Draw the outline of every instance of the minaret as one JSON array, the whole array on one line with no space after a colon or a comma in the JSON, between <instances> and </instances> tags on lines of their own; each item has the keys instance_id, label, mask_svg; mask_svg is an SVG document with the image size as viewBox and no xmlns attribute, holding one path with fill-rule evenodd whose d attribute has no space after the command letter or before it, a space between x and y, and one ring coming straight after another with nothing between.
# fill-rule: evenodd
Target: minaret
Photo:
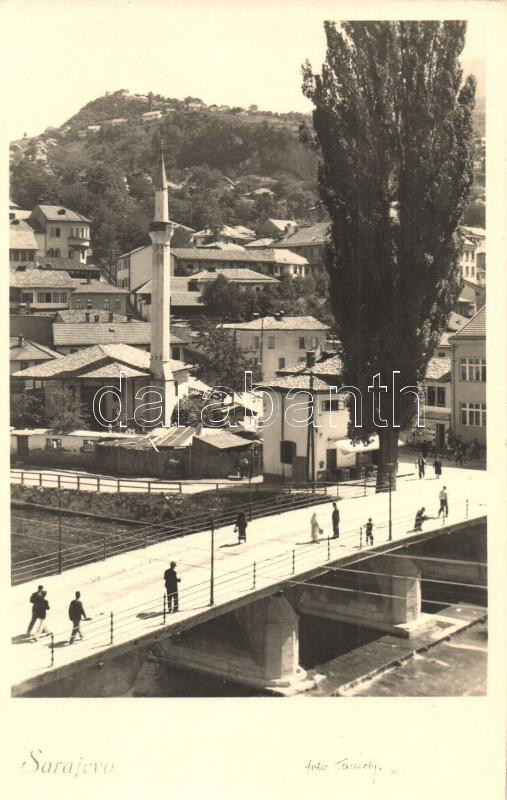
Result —
<instances>
[{"instance_id":1,"label":"minaret","mask_svg":"<svg viewBox=\"0 0 507 800\"><path fill-rule=\"evenodd\" d=\"M163 142L161 141L160 161L155 182L155 208L154 219L150 226L150 237L152 241L152 264L151 349L150 368L154 384L164 389L163 417L160 424L169 428L175 401L175 384L170 364L170 244L174 227L169 220L168 201L168 187L162 150Z\"/></svg>"}]
</instances>

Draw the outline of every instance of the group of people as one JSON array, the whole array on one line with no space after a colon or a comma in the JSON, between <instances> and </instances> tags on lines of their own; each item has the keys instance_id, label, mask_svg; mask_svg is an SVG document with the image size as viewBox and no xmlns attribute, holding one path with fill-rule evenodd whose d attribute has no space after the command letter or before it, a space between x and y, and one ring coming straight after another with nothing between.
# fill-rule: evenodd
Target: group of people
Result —
<instances>
[{"instance_id":1,"label":"group of people","mask_svg":"<svg viewBox=\"0 0 507 800\"><path fill-rule=\"evenodd\" d=\"M46 625L47 613L50 609L49 603L47 599L47 592L42 585L39 585L36 591L32 593L29 600L32 605L32 615L26 633L26 637L33 641L37 641L41 635L52 635ZM80 628L81 620L90 620L91 618L86 615L81 599L80 591L76 591L74 599L69 603L68 615L72 624L72 628L69 640L69 644L73 644L77 635L83 640L83 635Z\"/></svg>"},{"instance_id":2,"label":"group of people","mask_svg":"<svg viewBox=\"0 0 507 800\"><path fill-rule=\"evenodd\" d=\"M415 463L418 470L419 479L423 479L425 476L425 474L427 463L425 456L421 453ZM433 464L434 473L437 480L441 478L442 472L442 462L437 455Z\"/></svg>"}]
</instances>

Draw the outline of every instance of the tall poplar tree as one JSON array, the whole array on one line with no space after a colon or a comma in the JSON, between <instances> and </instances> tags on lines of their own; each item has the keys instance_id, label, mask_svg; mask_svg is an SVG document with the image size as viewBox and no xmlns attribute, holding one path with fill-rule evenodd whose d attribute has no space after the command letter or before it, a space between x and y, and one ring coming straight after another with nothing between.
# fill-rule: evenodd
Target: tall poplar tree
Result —
<instances>
[{"instance_id":1,"label":"tall poplar tree","mask_svg":"<svg viewBox=\"0 0 507 800\"><path fill-rule=\"evenodd\" d=\"M458 58L465 44L466 22L457 21L370 22L324 23L328 51L320 74L314 74L308 61L303 68L303 93L313 101L314 143L320 153L319 190L331 221L327 265L330 278L330 299L343 352L344 370L343 383L358 387L363 397L363 428L350 428L351 437L365 441L374 433L381 437L377 489L386 488L387 466L396 475L399 431L413 422L417 408L415 394L397 392L402 387L419 385L462 288L459 261L461 242L459 228L473 180L473 116L476 80L471 75L464 81ZM379 417L373 415L372 392L367 390L377 372L388 391L377 394ZM387 421L386 427L379 427L379 420ZM393 385L393 370L399 373Z\"/></svg>"}]
</instances>

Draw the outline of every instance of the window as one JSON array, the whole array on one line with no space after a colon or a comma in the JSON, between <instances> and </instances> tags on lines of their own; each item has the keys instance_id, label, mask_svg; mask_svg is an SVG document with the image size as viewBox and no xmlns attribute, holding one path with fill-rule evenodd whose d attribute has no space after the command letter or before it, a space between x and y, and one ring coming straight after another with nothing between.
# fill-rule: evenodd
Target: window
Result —
<instances>
[{"instance_id":1,"label":"window","mask_svg":"<svg viewBox=\"0 0 507 800\"><path fill-rule=\"evenodd\" d=\"M49 230L49 235L54 238L60 238L60 234L61 230L60 227L50 227Z\"/></svg>"},{"instance_id":2,"label":"window","mask_svg":"<svg viewBox=\"0 0 507 800\"><path fill-rule=\"evenodd\" d=\"M81 449L84 451L94 451L95 449L95 440L91 439L83 439L83 444Z\"/></svg>"},{"instance_id":3,"label":"window","mask_svg":"<svg viewBox=\"0 0 507 800\"><path fill-rule=\"evenodd\" d=\"M62 440L59 438L47 438L46 441L46 449L50 450L51 449L61 449L62 447Z\"/></svg>"},{"instance_id":4,"label":"window","mask_svg":"<svg viewBox=\"0 0 507 800\"><path fill-rule=\"evenodd\" d=\"M467 357L461 359L461 381L486 382L486 359Z\"/></svg>"},{"instance_id":5,"label":"window","mask_svg":"<svg viewBox=\"0 0 507 800\"><path fill-rule=\"evenodd\" d=\"M275 337L273 336L269 336L268 339L268 349L274 349L275 347Z\"/></svg>"},{"instance_id":6,"label":"window","mask_svg":"<svg viewBox=\"0 0 507 800\"><path fill-rule=\"evenodd\" d=\"M76 299L76 301L75 305L76 309L82 309L82 300L80 299Z\"/></svg>"},{"instance_id":7,"label":"window","mask_svg":"<svg viewBox=\"0 0 507 800\"><path fill-rule=\"evenodd\" d=\"M282 440L280 443L280 459L281 463L286 464L292 464L296 455L296 443L292 441L286 440Z\"/></svg>"},{"instance_id":8,"label":"window","mask_svg":"<svg viewBox=\"0 0 507 800\"><path fill-rule=\"evenodd\" d=\"M427 405L437 407L445 407L445 387L435 387L429 386L426 391L427 393L426 399Z\"/></svg>"},{"instance_id":9,"label":"window","mask_svg":"<svg viewBox=\"0 0 507 800\"><path fill-rule=\"evenodd\" d=\"M321 408L323 412L336 411L341 411L346 409L346 403L345 399L341 399L336 398L331 400L323 400Z\"/></svg>"},{"instance_id":10,"label":"window","mask_svg":"<svg viewBox=\"0 0 507 800\"><path fill-rule=\"evenodd\" d=\"M27 260L33 262L34 260L34 251L28 251L27 256Z\"/></svg>"},{"instance_id":11,"label":"window","mask_svg":"<svg viewBox=\"0 0 507 800\"><path fill-rule=\"evenodd\" d=\"M65 292L61 292L60 295L60 302L62 303L66 303L67 301L67 293Z\"/></svg>"},{"instance_id":12,"label":"window","mask_svg":"<svg viewBox=\"0 0 507 800\"><path fill-rule=\"evenodd\" d=\"M312 337L311 344L311 348L312 350L316 350L318 347L318 338L316 337Z\"/></svg>"},{"instance_id":13,"label":"window","mask_svg":"<svg viewBox=\"0 0 507 800\"><path fill-rule=\"evenodd\" d=\"M258 336L254 337L254 347L255 349L259 349L260 345L260 337L256 337Z\"/></svg>"},{"instance_id":14,"label":"window","mask_svg":"<svg viewBox=\"0 0 507 800\"><path fill-rule=\"evenodd\" d=\"M53 292L52 295L52 302L55 303L60 303L60 293L56 292Z\"/></svg>"},{"instance_id":15,"label":"window","mask_svg":"<svg viewBox=\"0 0 507 800\"><path fill-rule=\"evenodd\" d=\"M19 261L19 251L15 250L11 250L10 253L10 260L15 261Z\"/></svg>"},{"instance_id":16,"label":"window","mask_svg":"<svg viewBox=\"0 0 507 800\"><path fill-rule=\"evenodd\" d=\"M55 248L54 252L54 256L56 257L60 257L61 252L59 248Z\"/></svg>"},{"instance_id":17,"label":"window","mask_svg":"<svg viewBox=\"0 0 507 800\"><path fill-rule=\"evenodd\" d=\"M55 254L53 249L51 248L50 247L47 251L47 257L52 258L50 257L54 257Z\"/></svg>"},{"instance_id":18,"label":"window","mask_svg":"<svg viewBox=\"0 0 507 800\"><path fill-rule=\"evenodd\" d=\"M22 292L21 297L21 302L26 303L33 303L33 292Z\"/></svg>"},{"instance_id":19,"label":"window","mask_svg":"<svg viewBox=\"0 0 507 800\"><path fill-rule=\"evenodd\" d=\"M52 293L38 292L37 295L37 302L40 303L51 303L52 301Z\"/></svg>"},{"instance_id":20,"label":"window","mask_svg":"<svg viewBox=\"0 0 507 800\"><path fill-rule=\"evenodd\" d=\"M283 357L278 359L278 368L281 369L285 368L285 357L284 359Z\"/></svg>"},{"instance_id":21,"label":"window","mask_svg":"<svg viewBox=\"0 0 507 800\"><path fill-rule=\"evenodd\" d=\"M115 310L120 310L121 308L121 301L120 299L116 299L115 298L114 303Z\"/></svg>"},{"instance_id":22,"label":"window","mask_svg":"<svg viewBox=\"0 0 507 800\"><path fill-rule=\"evenodd\" d=\"M439 351L438 353L438 357L442 357L442 358L446 356L446 353L442 351Z\"/></svg>"},{"instance_id":23,"label":"window","mask_svg":"<svg viewBox=\"0 0 507 800\"><path fill-rule=\"evenodd\" d=\"M482 403L475 403L461 402L461 424L465 426L473 426L486 427L486 404Z\"/></svg>"},{"instance_id":24,"label":"window","mask_svg":"<svg viewBox=\"0 0 507 800\"><path fill-rule=\"evenodd\" d=\"M105 310L109 310L110 308L110 300L106 298L105 300L104 298L104 308Z\"/></svg>"},{"instance_id":25,"label":"window","mask_svg":"<svg viewBox=\"0 0 507 800\"><path fill-rule=\"evenodd\" d=\"M469 266L467 265L465 269L465 276L468 277L469 275Z\"/></svg>"},{"instance_id":26,"label":"window","mask_svg":"<svg viewBox=\"0 0 507 800\"><path fill-rule=\"evenodd\" d=\"M68 257L71 259L73 259L74 253L74 251L69 249L68 253Z\"/></svg>"},{"instance_id":27,"label":"window","mask_svg":"<svg viewBox=\"0 0 507 800\"><path fill-rule=\"evenodd\" d=\"M299 349L306 349L306 342L304 337L300 337L299 340Z\"/></svg>"}]
</instances>

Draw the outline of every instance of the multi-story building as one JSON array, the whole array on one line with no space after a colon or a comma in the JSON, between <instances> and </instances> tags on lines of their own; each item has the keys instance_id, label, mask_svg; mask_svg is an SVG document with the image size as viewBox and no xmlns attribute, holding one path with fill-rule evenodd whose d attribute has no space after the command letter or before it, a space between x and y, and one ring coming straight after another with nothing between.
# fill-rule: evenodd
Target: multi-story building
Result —
<instances>
[{"instance_id":1,"label":"multi-story building","mask_svg":"<svg viewBox=\"0 0 507 800\"><path fill-rule=\"evenodd\" d=\"M452 426L454 435L464 442L471 442L475 440L482 446L486 446L486 306L484 306L461 328L449 338L452 349L452 379L453 389Z\"/></svg>"},{"instance_id":2,"label":"multi-story building","mask_svg":"<svg viewBox=\"0 0 507 800\"><path fill-rule=\"evenodd\" d=\"M38 243L39 257L63 257L86 263L90 242L90 220L77 212L58 206L40 204L35 207L29 219L29 223L34 230Z\"/></svg>"},{"instance_id":3,"label":"multi-story building","mask_svg":"<svg viewBox=\"0 0 507 800\"><path fill-rule=\"evenodd\" d=\"M280 237L294 232L297 230L298 226L295 220L279 219L268 218L263 221L257 226L256 233L259 238L268 237Z\"/></svg>"},{"instance_id":4,"label":"multi-story building","mask_svg":"<svg viewBox=\"0 0 507 800\"><path fill-rule=\"evenodd\" d=\"M485 265L486 233L485 229L466 226L462 226L463 242L463 250L460 263L463 278L474 284L481 283L485 278Z\"/></svg>"},{"instance_id":5,"label":"multi-story building","mask_svg":"<svg viewBox=\"0 0 507 800\"><path fill-rule=\"evenodd\" d=\"M223 327L234 332L237 345L246 353L252 356L254 363L261 365L264 380L269 380L275 377L278 371L284 369L290 365L305 361L307 351L314 351L319 355L324 350L329 327L311 316L291 317L278 314L242 323L225 323Z\"/></svg>"},{"instance_id":6,"label":"multi-story building","mask_svg":"<svg viewBox=\"0 0 507 800\"><path fill-rule=\"evenodd\" d=\"M220 276L224 277L227 281L241 288L250 288L258 291L267 286L279 285L279 281L262 273L256 272L250 269L208 269L193 275L189 278L188 285L189 291L202 291L204 287L212 283Z\"/></svg>"},{"instance_id":7,"label":"multi-story building","mask_svg":"<svg viewBox=\"0 0 507 800\"><path fill-rule=\"evenodd\" d=\"M418 439L430 442L440 450L444 448L449 433L452 427L452 383L451 379L452 363L451 358L447 356L442 357L436 356L430 360L423 383L423 388L425 397L424 412L424 428L413 428Z\"/></svg>"},{"instance_id":8,"label":"multi-story building","mask_svg":"<svg viewBox=\"0 0 507 800\"><path fill-rule=\"evenodd\" d=\"M329 223L325 222L321 222L310 225L301 227L292 232L290 231L277 240L273 242L273 247L287 249L307 259L310 268L323 268L325 261L325 251L328 240Z\"/></svg>"},{"instance_id":9,"label":"multi-story building","mask_svg":"<svg viewBox=\"0 0 507 800\"><path fill-rule=\"evenodd\" d=\"M100 309L106 311L112 311L119 314L125 314L127 310L127 304L128 292L116 286L100 281L88 279L82 283L74 281L76 285L75 289L70 299L70 309L87 310Z\"/></svg>"},{"instance_id":10,"label":"multi-story building","mask_svg":"<svg viewBox=\"0 0 507 800\"><path fill-rule=\"evenodd\" d=\"M76 281L63 271L45 271L38 269L31 269L21 270L10 270L10 309L16 311L23 307L28 308L32 311L56 311L68 308L70 297L76 287Z\"/></svg>"}]
</instances>

